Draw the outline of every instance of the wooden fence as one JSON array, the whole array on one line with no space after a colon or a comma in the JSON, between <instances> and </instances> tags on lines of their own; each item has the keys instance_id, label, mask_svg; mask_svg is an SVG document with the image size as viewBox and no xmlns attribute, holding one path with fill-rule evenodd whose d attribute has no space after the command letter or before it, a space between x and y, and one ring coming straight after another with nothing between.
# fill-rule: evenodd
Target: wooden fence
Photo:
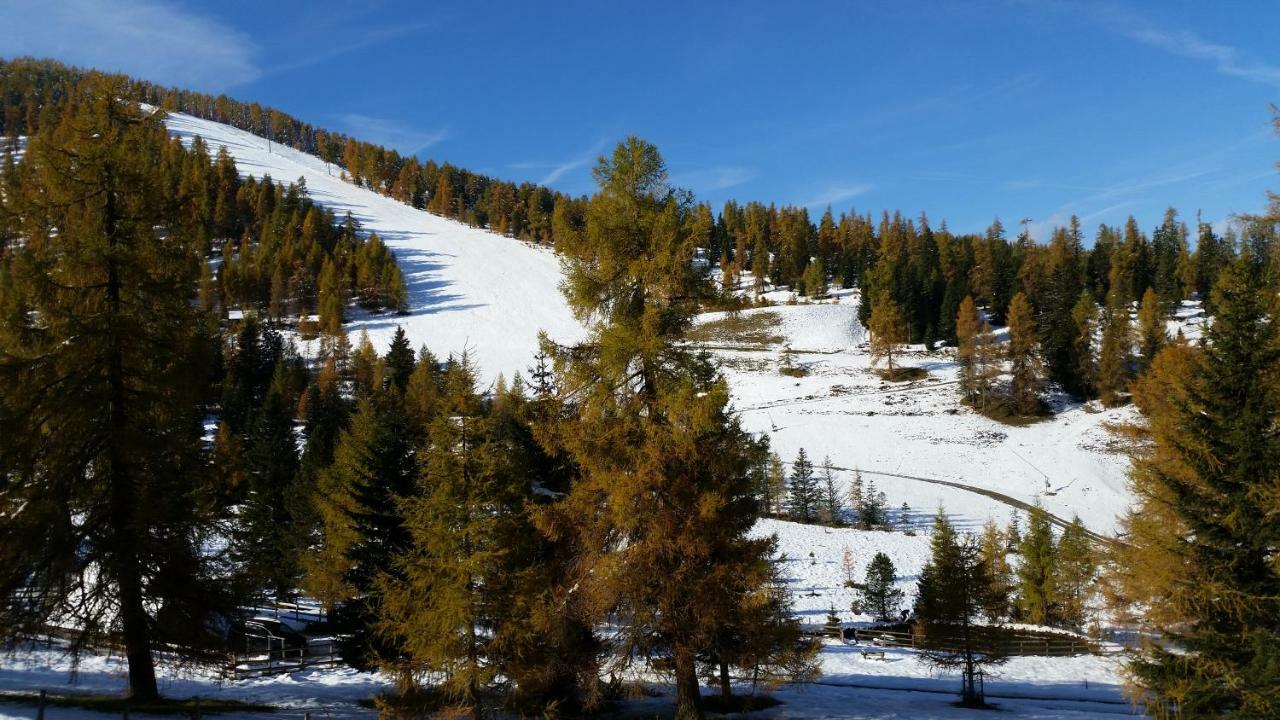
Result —
<instances>
[{"instance_id":1,"label":"wooden fence","mask_svg":"<svg viewBox=\"0 0 1280 720\"><path fill-rule=\"evenodd\" d=\"M1104 645L1085 637L1061 634L1003 631L993 640L989 638L980 638L974 642L975 648L988 647L1005 656L1043 656L1060 657L1086 654L1107 655L1123 653L1124 649ZM962 649L960 638L950 635L927 638L915 632L876 628L859 629L826 629L821 635L839 637L849 642L877 647L897 647L954 651ZM975 629L980 633L986 628ZM850 630L857 634L850 637Z\"/></svg>"}]
</instances>

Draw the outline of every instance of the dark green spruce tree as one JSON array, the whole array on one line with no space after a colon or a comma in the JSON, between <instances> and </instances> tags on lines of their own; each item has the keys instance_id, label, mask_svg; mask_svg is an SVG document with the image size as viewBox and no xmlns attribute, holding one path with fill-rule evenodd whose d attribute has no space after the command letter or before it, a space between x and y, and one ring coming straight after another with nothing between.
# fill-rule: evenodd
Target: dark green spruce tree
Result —
<instances>
[{"instance_id":1,"label":"dark green spruce tree","mask_svg":"<svg viewBox=\"0 0 1280 720\"><path fill-rule=\"evenodd\" d=\"M1280 564L1276 550L1280 543L1280 442L1276 429L1280 418L1280 348L1274 278L1257 255L1247 250L1223 274L1214 291L1215 319L1207 331L1207 341L1191 368L1188 391L1176 394L1150 419L1155 449L1137 460L1132 474L1144 503L1134 513L1163 512L1171 519L1156 526L1130 520L1132 545L1127 570L1150 589L1143 599L1164 641L1129 666L1134 678L1145 691L1148 711L1163 717L1200 718L1258 718L1280 716Z\"/></svg>"}]
</instances>

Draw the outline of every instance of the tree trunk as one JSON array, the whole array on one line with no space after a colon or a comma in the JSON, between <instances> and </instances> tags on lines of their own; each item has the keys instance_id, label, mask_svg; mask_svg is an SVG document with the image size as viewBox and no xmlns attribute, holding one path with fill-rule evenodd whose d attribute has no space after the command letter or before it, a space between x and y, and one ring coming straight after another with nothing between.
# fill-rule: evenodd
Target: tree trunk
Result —
<instances>
[{"instance_id":1,"label":"tree trunk","mask_svg":"<svg viewBox=\"0 0 1280 720\"><path fill-rule=\"evenodd\" d=\"M677 689L675 720L703 720L704 716L701 701L694 654L691 649L677 645L674 649L675 670Z\"/></svg>"},{"instance_id":2,"label":"tree trunk","mask_svg":"<svg viewBox=\"0 0 1280 720\"><path fill-rule=\"evenodd\" d=\"M153 701L159 698L153 659L150 646L148 620L142 600L141 584L136 560L130 558L119 570L121 617L125 650L129 671L129 697L134 700Z\"/></svg>"},{"instance_id":3,"label":"tree trunk","mask_svg":"<svg viewBox=\"0 0 1280 720\"><path fill-rule=\"evenodd\" d=\"M722 698L726 701L732 699L732 690L727 662L721 660L719 663L720 689Z\"/></svg>"},{"instance_id":4,"label":"tree trunk","mask_svg":"<svg viewBox=\"0 0 1280 720\"><path fill-rule=\"evenodd\" d=\"M144 606L142 572L137 552L140 544L136 534L146 530L140 527L136 515L139 500L135 485L137 481L128 465L121 435L127 421L123 337L114 331L108 365L108 380L110 391L110 424L107 440L107 480L110 485L110 514L112 525L110 558L119 588L120 617L129 671L129 693L131 698L146 701L159 699L150 642L147 613ZM121 283L115 257L110 257L106 289L109 310L108 321L118 327L121 310ZM104 230L112 249L118 244L115 193L107 192L104 214Z\"/></svg>"}]
</instances>

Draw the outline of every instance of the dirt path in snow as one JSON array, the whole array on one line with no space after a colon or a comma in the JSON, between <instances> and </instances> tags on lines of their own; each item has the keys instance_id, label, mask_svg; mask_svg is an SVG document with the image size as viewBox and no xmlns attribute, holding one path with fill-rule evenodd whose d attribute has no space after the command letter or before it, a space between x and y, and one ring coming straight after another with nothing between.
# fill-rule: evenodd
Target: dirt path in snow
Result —
<instances>
[{"instance_id":1,"label":"dirt path in snow","mask_svg":"<svg viewBox=\"0 0 1280 720\"><path fill-rule=\"evenodd\" d=\"M955 481L859 468L840 467L833 465L832 469L848 472L858 472L862 474L910 480L954 488L978 494L995 500L1011 507L1028 512L1033 509L1033 505L1003 493L985 488ZM1093 540L1101 544L1114 545L1117 540L1085 528L1085 533ZM1052 524L1064 529L1070 525L1069 521L1042 509Z\"/></svg>"}]
</instances>

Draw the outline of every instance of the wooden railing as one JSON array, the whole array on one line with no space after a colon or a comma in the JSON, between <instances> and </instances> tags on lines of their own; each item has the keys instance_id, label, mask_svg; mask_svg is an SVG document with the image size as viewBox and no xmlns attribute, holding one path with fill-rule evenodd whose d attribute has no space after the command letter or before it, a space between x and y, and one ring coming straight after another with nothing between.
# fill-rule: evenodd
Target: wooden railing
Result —
<instances>
[{"instance_id":1,"label":"wooden railing","mask_svg":"<svg viewBox=\"0 0 1280 720\"><path fill-rule=\"evenodd\" d=\"M1002 631L995 640L979 640L974 643L977 648L986 645L1007 656L1043 656L1060 657L1086 654L1099 655L1111 655L1126 652L1123 648L1101 643L1085 637L1065 634L1035 633L1012 631ZM858 628L856 638L844 640L877 647L900 647L916 649L961 650L960 639L951 634L931 637L914 632L875 628ZM826 628L820 635L844 638L844 634L838 629Z\"/></svg>"}]
</instances>

